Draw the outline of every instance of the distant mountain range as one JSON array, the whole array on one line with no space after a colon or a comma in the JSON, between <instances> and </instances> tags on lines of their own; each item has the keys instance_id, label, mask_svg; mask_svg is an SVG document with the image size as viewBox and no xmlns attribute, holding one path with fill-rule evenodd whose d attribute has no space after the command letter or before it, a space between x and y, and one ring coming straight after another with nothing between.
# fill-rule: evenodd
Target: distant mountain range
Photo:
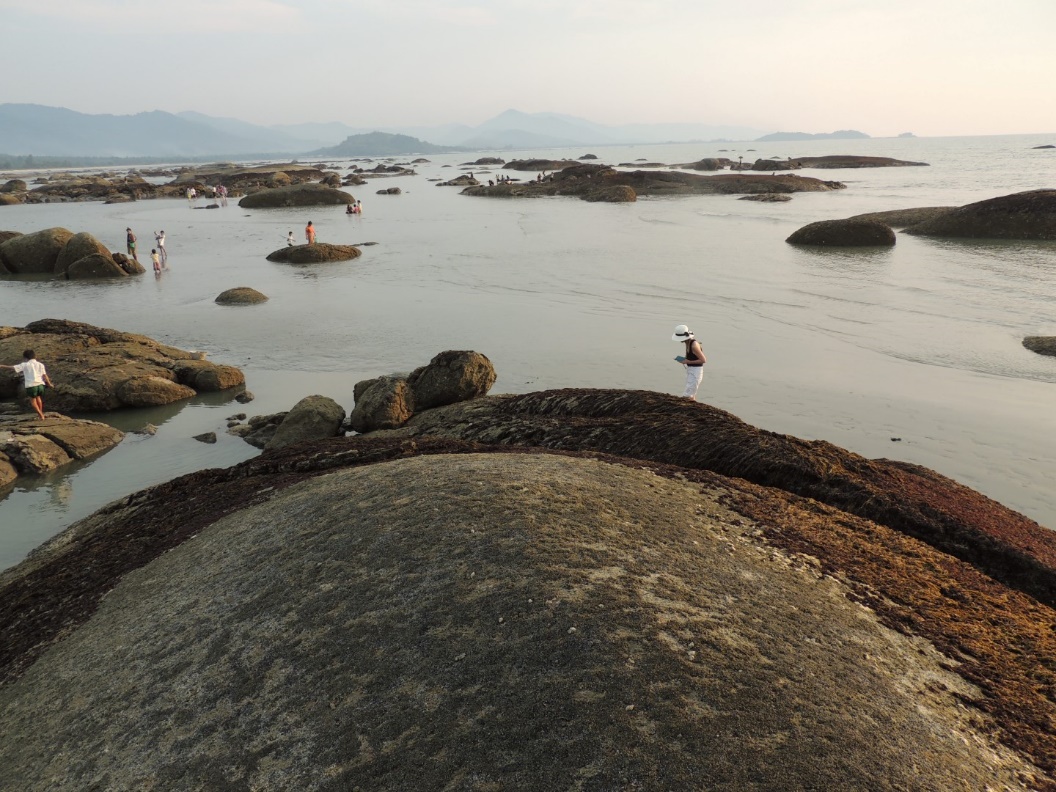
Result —
<instances>
[{"instance_id":1,"label":"distant mountain range","mask_svg":"<svg viewBox=\"0 0 1056 792\"><path fill-rule=\"evenodd\" d=\"M195 112L172 113L153 111L121 116L79 113L65 108L9 103L0 105L0 153L11 156L122 158L225 158L309 155L330 148L339 148L346 139L378 132L389 134L393 150L385 150L381 138L372 141L376 151L349 151L348 156L378 156L437 152L436 146L467 150L518 149L687 142L808 139L825 136L787 133L804 137L759 136L766 131L748 127L693 124L636 124L609 126L572 116L550 113L525 113L511 109L476 126L453 124L425 127L354 127L340 123L311 123L262 126L232 118L214 117ZM862 133L836 132L827 137L868 137ZM395 136L418 139L416 143Z\"/></svg>"},{"instance_id":2,"label":"distant mountain range","mask_svg":"<svg viewBox=\"0 0 1056 792\"><path fill-rule=\"evenodd\" d=\"M871 136L856 130L838 130L831 133L776 132L757 138L756 142L789 141L799 141L825 139L866 139Z\"/></svg>"},{"instance_id":3,"label":"distant mountain range","mask_svg":"<svg viewBox=\"0 0 1056 792\"><path fill-rule=\"evenodd\" d=\"M458 147L437 146L406 135L377 132L352 135L336 146L319 149L308 153L312 156L323 157L365 157L392 156L412 154L432 154L466 150Z\"/></svg>"}]
</instances>

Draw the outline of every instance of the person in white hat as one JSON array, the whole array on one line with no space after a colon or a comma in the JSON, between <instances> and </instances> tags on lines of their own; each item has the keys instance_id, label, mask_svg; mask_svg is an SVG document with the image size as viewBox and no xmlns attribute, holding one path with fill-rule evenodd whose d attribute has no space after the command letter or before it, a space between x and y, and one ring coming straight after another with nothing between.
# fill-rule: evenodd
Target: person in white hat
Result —
<instances>
[{"instance_id":1,"label":"person in white hat","mask_svg":"<svg viewBox=\"0 0 1056 792\"><path fill-rule=\"evenodd\" d=\"M672 340L685 342L685 355L676 357L675 360L683 365L686 371L686 386L682 397L695 400L697 392L701 383L703 374L703 366L707 361L700 345L687 325L682 324L675 327Z\"/></svg>"}]
</instances>

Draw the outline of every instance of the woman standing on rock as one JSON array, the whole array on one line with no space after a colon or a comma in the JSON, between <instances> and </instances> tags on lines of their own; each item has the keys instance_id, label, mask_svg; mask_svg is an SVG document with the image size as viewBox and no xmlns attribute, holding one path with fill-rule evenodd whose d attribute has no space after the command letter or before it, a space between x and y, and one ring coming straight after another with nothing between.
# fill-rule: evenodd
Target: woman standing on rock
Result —
<instances>
[{"instance_id":1,"label":"woman standing on rock","mask_svg":"<svg viewBox=\"0 0 1056 792\"><path fill-rule=\"evenodd\" d=\"M316 235L316 231L313 225L312 221L308 221L305 231L306 241L307 239L307 244L312 245L315 243Z\"/></svg>"},{"instance_id":2,"label":"woman standing on rock","mask_svg":"<svg viewBox=\"0 0 1056 792\"><path fill-rule=\"evenodd\" d=\"M676 326L672 340L685 342L685 356L676 356L675 360L683 365L686 371L686 386L682 397L694 400L702 380L703 366L706 362L706 358L699 343L685 324Z\"/></svg>"}]
</instances>

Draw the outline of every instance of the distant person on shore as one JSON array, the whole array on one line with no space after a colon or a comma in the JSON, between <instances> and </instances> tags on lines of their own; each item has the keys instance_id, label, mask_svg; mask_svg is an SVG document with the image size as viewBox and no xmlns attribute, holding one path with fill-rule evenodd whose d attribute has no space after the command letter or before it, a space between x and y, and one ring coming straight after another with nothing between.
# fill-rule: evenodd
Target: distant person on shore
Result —
<instances>
[{"instance_id":1,"label":"distant person on shore","mask_svg":"<svg viewBox=\"0 0 1056 792\"><path fill-rule=\"evenodd\" d=\"M24 382L26 393L31 405L41 420L45 420L42 397L45 390L45 386L55 388L48 376L44 365L35 359L35 352L31 349L26 349L23 353L23 363L15 365L0 364L0 368L6 368L22 374Z\"/></svg>"},{"instance_id":2,"label":"distant person on shore","mask_svg":"<svg viewBox=\"0 0 1056 792\"><path fill-rule=\"evenodd\" d=\"M197 190L193 187L188 187L186 194L188 201L191 206L195 203L197 196Z\"/></svg>"},{"instance_id":3,"label":"distant person on shore","mask_svg":"<svg viewBox=\"0 0 1056 792\"><path fill-rule=\"evenodd\" d=\"M165 247L165 232L163 230L154 232L154 234L156 241L156 247L162 264L166 263L167 259L167 253Z\"/></svg>"},{"instance_id":4,"label":"distant person on shore","mask_svg":"<svg viewBox=\"0 0 1056 792\"><path fill-rule=\"evenodd\" d=\"M362 201L357 199L356 204L356 213L361 215L362 211Z\"/></svg>"},{"instance_id":5,"label":"distant person on shore","mask_svg":"<svg viewBox=\"0 0 1056 792\"><path fill-rule=\"evenodd\" d=\"M355 210L354 205L355 204L351 203L346 206L346 214L350 215L355 214Z\"/></svg>"},{"instance_id":6,"label":"distant person on shore","mask_svg":"<svg viewBox=\"0 0 1056 792\"><path fill-rule=\"evenodd\" d=\"M316 238L316 230L312 222L313 221L309 221L305 229L305 233L307 244L311 245L315 244Z\"/></svg>"},{"instance_id":7,"label":"distant person on shore","mask_svg":"<svg viewBox=\"0 0 1056 792\"><path fill-rule=\"evenodd\" d=\"M691 330L685 324L676 326L671 340L685 342L685 356L676 356L675 360L685 367L686 375L686 383L683 397L694 400L702 380L703 366L707 361L701 347Z\"/></svg>"},{"instance_id":8,"label":"distant person on shore","mask_svg":"<svg viewBox=\"0 0 1056 792\"><path fill-rule=\"evenodd\" d=\"M227 196L228 198L228 191L226 187L222 184L220 184L217 189L217 192L219 196L221 206L228 206Z\"/></svg>"},{"instance_id":9,"label":"distant person on shore","mask_svg":"<svg viewBox=\"0 0 1056 792\"><path fill-rule=\"evenodd\" d=\"M153 264L153 268L154 272L160 274L161 270L161 264L159 255L156 249L151 249L151 259Z\"/></svg>"},{"instance_id":10,"label":"distant person on shore","mask_svg":"<svg viewBox=\"0 0 1056 792\"><path fill-rule=\"evenodd\" d=\"M137 237L130 228L126 228L126 245L128 254L136 261L138 262L138 257L136 251L136 247Z\"/></svg>"},{"instance_id":11,"label":"distant person on shore","mask_svg":"<svg viewBox=\"0 0 1056 792\"><path fill-rule=\"evenodd\" d=\"M288 248L295 245L294 235L292 231L289 231L286 240Z\"/></svg>"}]
</instances>

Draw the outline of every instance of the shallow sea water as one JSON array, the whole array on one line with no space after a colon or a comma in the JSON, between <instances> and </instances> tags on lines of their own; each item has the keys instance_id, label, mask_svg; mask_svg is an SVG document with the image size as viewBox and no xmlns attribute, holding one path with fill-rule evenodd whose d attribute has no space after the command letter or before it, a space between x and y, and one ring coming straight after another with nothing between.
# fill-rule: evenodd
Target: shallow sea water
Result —
<instances>
[{"instance_id":1,"label":"shallow sea water","mask_svg":"<svg viewBox=\"0 0 1056 792\"><path fill-rule=\"evenodd\" d=\"M29 232L54 225L93 233L113 250L123 250L125 226L135 229L147 263L154 230L165 228L171 269L115 283L0 281L0 324L20 326L44 317L66 318L143 334L242 368L257 400L240 406L227 394L213 394L165 408L92 416L128 430L155 423L156 436L130 435L109 453L61 473L18 484L0 504L0 569L10 565L71 522L125 494L197 469L228 466L259 452L224 432L226 416L283 411L311 392L331 396L350 411L355 381L421 365L444 349L475 349L493 360L499 376L494 393L564 387L618 387L680 393L683 379L670 329L685 321L698 334L709 360L699 398L762 428L832 442L862 454L921 463L987 494L1050 527L1056 527L1056 361L1023 349L1024 335L1055 335L1056 243L953 242L899 235L894 249L812 251L786 245L784 238L807 222L887 209L960 204L1029 189L1056 187L1056 151L1030 148L1056 139L1052 136L649 146L592 149L602 162L688 162L707 156L779 157L858 153L930 162L930 167L799 172L848 184L846 191L796 194L788 204L761 204L724 196L649 198L627 205L592 204L569 198L507 200L472 198L428 180L459 175L458 164L484 154L430 156L416 176L376 179L352 191L365 203L363 216L344 216L342 207L302 210L193 209L183 200L1 207L0 229ZM354 262L298 267L266 262L291 229L299 242L308 219L318 227L319 242L374 243ZM213 302L221 290L250 285L271 298L260 306L222 307ZM500 153L504 157L578 157L588 149ZM205 446L192 437L216 430L219 443ZM374 194L392 185L404 190L398 197Z\"/></svg>"}]
</instances>

